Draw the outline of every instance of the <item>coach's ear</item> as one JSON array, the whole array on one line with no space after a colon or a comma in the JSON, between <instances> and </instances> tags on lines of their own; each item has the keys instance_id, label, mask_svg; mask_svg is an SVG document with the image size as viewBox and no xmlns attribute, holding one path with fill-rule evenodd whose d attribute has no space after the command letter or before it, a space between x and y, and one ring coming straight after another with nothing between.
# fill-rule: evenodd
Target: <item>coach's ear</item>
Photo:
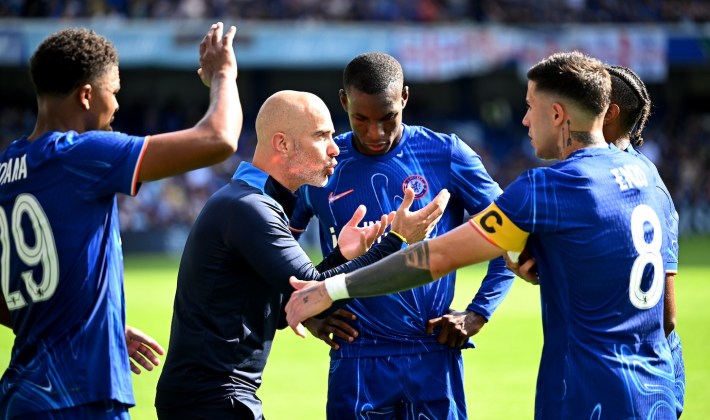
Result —
<instances>
[{"instance_id":1,"label":"coach's ear","mask_svg":"<svg viewBox=\"0 0 710 420\"><path fill-rule=\"evenodd\" d=\"M286 136L283 132L275 132L271 138L271 142L272 148L277 154L288 154L289 149L291 149L290 145L288 144L288 140Z\"/></svg>"}]
</instances>

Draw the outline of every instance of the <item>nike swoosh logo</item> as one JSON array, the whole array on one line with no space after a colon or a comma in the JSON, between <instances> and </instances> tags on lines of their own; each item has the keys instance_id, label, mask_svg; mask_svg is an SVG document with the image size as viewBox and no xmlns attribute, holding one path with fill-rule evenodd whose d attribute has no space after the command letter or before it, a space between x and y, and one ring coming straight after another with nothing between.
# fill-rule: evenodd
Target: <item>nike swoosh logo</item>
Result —
<instances>
[{"instance_id":1,"label":"nike swoosh logo","mask_svg":"<svg viewBox=\"0 0 710 420\"><path fill-rule=\"evenodd\" d=\"M402 157L404 152L403 151L397 154L395 155L399 158L400 158Z\"/></svg>"},{"instance_id":2,"label":"nike swoosh logo","mask_svg":"<svg viewBox=\"0 0 710 420\"><path fill-rule=\"evenodd\" d=\"M51 381L50 381L48 376L45 376L47 380L47 386L43 386L37 383L28 382L32 385L48 393L51 393L53 389L53 387Z\"/></svg>"},{"instance_id":3,"label":"nike swoosh logo","mask_svg":"<svg viewBox=\"0 0 710 420\"><path fill-rule=\"evenodd\" d=\"M341 198L353 192L354 190L355 189L351 189L335 195L331 191L328 197L328 203L332 203Z\"/></svg>"}]
</instances>

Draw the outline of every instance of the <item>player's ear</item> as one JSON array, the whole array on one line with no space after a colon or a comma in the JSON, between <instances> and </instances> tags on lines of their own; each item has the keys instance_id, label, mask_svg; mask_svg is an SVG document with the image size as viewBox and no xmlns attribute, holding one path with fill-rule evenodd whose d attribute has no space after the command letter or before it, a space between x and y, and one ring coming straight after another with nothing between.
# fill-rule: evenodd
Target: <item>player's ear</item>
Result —
<instances>
[{"instance_id":1,"label":"player's ear","mask_svg":"<svg viewBox=\"0 0 710 420\"><path fill-rule=\"evenodd\" d=\"M348 112L348 108L347 104L348 98L347 100L347 95L344 89L340 89L339 92L339 97L341 105L342 106L344 111L347 112Z\"/></svg>"},{"instance_id":2,"label":"player's ear","mask_svg":"<svg viewBox=\"0 0 710 420\"><path fill-rule=\"evenodd\" d=\"M402 104L402 108L405 108L408 100L408 96L409 92L408 86L404 86L402 90L401 96Z\"/></svg>"},{"instance_id":3,"label":"player's ear","mask_svg":"<svg viewBox=\"0 0 710 420\"><path fill-rule=\"evenodd\" d=\"M558 126L565 121L565 110L563 106L558 102L553 102L551 106L551 112L554 126Z\"/></svg>"},{"instance_id":4,"label":"player's ear","mask_svg":"<svg viewBox=\"0 0 710 420\"><path fill-rule=\"evenodd\" d=\"M606 125L613 122L618 118L620 113L620 109L618 105L613 103L612 102L609 106L607 111L604 117L604 125Z\"/></svg>"},{"instance_id":5,"label":"player's ear","mask_svg":"<svg viewBox=\"0 0 710 420\"><path fill-rule=\"evenodd\" d=\"M76 92L76 96L80 104L81 108L88 111L90 109L90 105L92 92L92 88L91 84L87 84L83 85L78 88Z\"/></svg>"}]
</instances>

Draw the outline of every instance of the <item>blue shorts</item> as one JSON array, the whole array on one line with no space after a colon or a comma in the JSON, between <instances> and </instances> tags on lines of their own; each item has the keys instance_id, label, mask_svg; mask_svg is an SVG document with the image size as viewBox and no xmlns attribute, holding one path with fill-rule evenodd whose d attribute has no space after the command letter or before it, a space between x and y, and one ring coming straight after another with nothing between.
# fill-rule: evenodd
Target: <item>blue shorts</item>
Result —
<instances>
[{"instance_id":1,"label":"blue shorts","mask_svg":"<svg viewBox=\"0 0 710 420\"><path fill-rule=\"evenodd\" d=\"M361 419L438 419L458 420L467 418L463 381L463 360L459 349L419 354L395 356L358 358L331 359L328 383L327 418L334 420Z\"/></svg>"},{"instance_id":2,"label":"blue shorts","mask_svg":"<svg viewBox=\"0 0 710 420\"><path fill-rule=\"evenodd\" d=\"M128 406L114 401L103 401L60 409L29 413L24 415L13 417L13 419L20 420L67 420L88 419L123 420L129 420L130 418L128 410Z\"/></svg>"},{"instance_id":3,"label":"blue shorts","mask_svg":"<svg viewBox=\"0 0 710 420\"><path fill-rule=\"evenodd\" d=\"M685 372L682 351L681 341L675 330L673 330L667 339L671 350L673 361L675 380L676 414L679 419L683 411L684 404L685 384Z\"/></svg>"}]
</instances>

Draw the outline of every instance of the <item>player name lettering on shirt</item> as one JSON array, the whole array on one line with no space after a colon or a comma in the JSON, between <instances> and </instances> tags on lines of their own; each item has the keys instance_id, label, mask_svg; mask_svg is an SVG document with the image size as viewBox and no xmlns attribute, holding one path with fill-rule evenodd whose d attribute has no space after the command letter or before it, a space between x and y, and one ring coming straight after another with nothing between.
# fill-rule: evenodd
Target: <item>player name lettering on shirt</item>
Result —
<instances>
[{"instance_id":1,"label":"player name lettering on shirt","mask_svg":"<svg viewBox=\"0 0 710 420\"><path fill-rule=\"evenodd\" d=\"M27 178L26 154L0 163L0 185L4 185L13 182Z\"/></svg>"},{"instance_id":2,"label":"player name lettering on shirt","mask_svg":"<svg viewBox=\"0 0 710 420\"><path fill-rule=\"evenodd\" d=\"M648 181L644 172L638 165L626 165L624 166L611 169L611 172L619 186L621 191L624 191L630 189L637 189L648 186Z\"/></svg>"}]
</instances>

